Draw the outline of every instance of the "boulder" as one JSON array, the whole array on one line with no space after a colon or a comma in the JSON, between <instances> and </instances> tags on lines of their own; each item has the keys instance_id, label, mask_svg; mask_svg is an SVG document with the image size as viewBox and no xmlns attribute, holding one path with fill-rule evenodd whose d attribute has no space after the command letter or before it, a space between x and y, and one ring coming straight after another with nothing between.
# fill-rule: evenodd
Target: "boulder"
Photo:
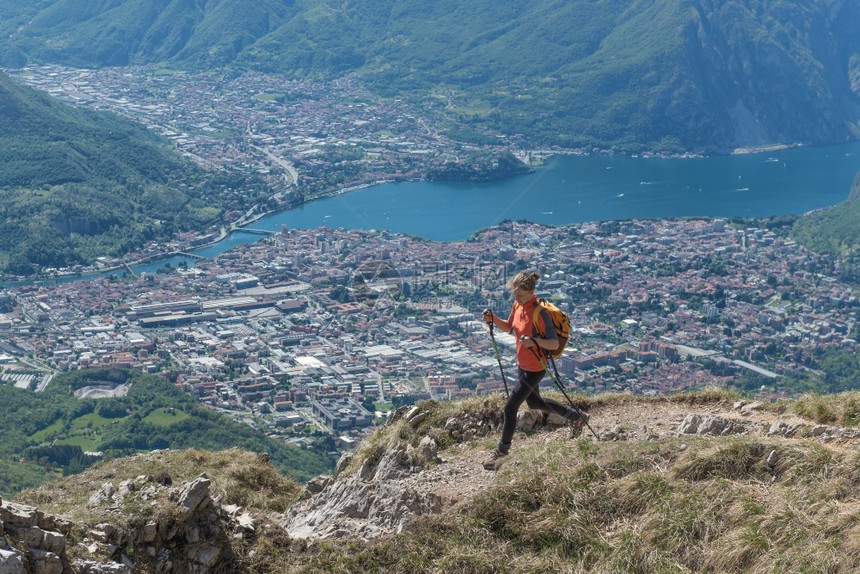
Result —
<instances>
[{"instance_id":1,"label":"boulder","mask_svg":"<svg viewBox=\"0 0 860 574\"><path fill-rule=\"evenodd\" d=\"M37 526L39 519L39 514L36 508L7 501L0 501L0 520L7 526L22 528Z\"/></svg>"},{"instance_id":2,"label":"boulder","mask_svg":"<svg viewBox=\"0 0 860 574\"><path fill-rule=\"evenodd\" d=\"M115 494L115 488L113 484L109 482L103 484L101 488L90 497L88 505L91 507L95 507L103 505L103 504L112 502Z\"/></svg>"}]
</instances>

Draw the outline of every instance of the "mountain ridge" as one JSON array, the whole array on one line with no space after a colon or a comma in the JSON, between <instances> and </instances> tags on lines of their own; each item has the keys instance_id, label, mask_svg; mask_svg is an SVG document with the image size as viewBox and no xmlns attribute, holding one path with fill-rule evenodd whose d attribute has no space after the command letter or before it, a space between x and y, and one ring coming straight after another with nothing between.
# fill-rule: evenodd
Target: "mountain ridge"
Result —
<instances>
[{"instance_id":1,"label":"mountain ridge","mask_svg":"<svg viewBox=\"0 0 860 574\"><path fill-rule=\"evenodd\" d=\"M0 49L0 64L19 65L28 59L82 66L165 64L190 68L252 69L298 76L334 77L357 73L378 95L426 98L448 92L453 108L488 107L488 112L473 114L473 121L507 133L528 133L536 142L571 147L594 145L630 150L707 151L727 152L739 147L776 143L836 143L860 138L860 41L853 32L860 23L860 5L840 0L753 2L694 0L658 4L641 0L582 1L559 4L544 0L524 6L444 1L429 5L407 0L341 2L270 0L250 6L230 0L191 5L173 0L112 0L82 8L80 0L54 0L35 7L19 7L5 26L9 36Z\"/></svg>"},{"instance_id":2,"label":"mountain ridge","mask_svg":"<svg viewBox=\"0 0 860 574\"><path fill-rule=\"evenodd\" d=\"M529 410L521 412L513 450L498 471L485 471L479 463L497 438L503 396L448 403L427 401L402 409L350 457L343 457L335 474L311 480L303 489L277 476L263 454L241 452L161 451L105 463L80 475L24 493L11 507L24 514L20 504L36 505L45 525L66 529L59 558L97 573L170 567L201 572L305 572L309 571L450 572L637 571L783 572L789 569L852 571L860 566L859 523L858 393L805 397L789 402L751 401L715 389L675 396L647 398L624 395L576 397L576 403L589 412L596 435L570 436L568 428ZM26 558L25 548L12 549Z\"/></svg>"}]
</instances>

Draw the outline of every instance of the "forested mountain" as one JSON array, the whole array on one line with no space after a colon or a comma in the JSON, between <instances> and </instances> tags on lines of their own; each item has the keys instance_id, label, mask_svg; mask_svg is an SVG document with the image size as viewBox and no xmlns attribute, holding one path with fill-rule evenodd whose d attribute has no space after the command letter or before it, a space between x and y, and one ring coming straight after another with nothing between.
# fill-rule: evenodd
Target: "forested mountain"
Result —
<instances>
[{"instance_id":1,"label":"forested mountain","mask_svg":"<svg viewBox=\"0 0 860 574\"><path fill-rule=\"evenodd\" d=\"M536 143L610 146L620 149L651 149L724 151L741 146L780 142L834 143L858 138L860 131L860 3L843 0L682 0L661 3L650 0L537 0L526 3L394 0L265 0L250 3L243 0L48 0L29 3L0 0L0 64L13 67L28 62L55 62L79 67L161 63L192 68L252 69L328 77L357 72L377 93L446 98L452 111L506 132L528 134Z\"/></svg>"},{"instance_id":2,"label":"forested mountain","mask_svg":"<svg viewBox=\"0 0 860 574\"><path fill-rule=\"evenodd\" d=\"M165 236L177 230L194 228L214 219L219 213L218 207L206 206L195 196L194 186L187 184L200 171L184 159L164 141L150 133L142 126L107 113L90 111L66 105L35 90L21 86L0 72L0 237L0 268L19 274L33 273L32 263L41 267L64 266L91 261L95 256L120 254L150 239ZM179 180L185 180L185 186L178 188Z\"/></svg>"}]
</instances>

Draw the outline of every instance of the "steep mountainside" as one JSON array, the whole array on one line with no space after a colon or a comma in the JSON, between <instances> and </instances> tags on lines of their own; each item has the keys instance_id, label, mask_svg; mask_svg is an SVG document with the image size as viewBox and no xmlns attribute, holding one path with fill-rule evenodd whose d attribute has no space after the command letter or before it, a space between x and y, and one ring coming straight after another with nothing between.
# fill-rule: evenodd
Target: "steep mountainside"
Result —
<instances>
[{"instance_id":1,"label":"steep mountainside","mask_svg":"<svg viewBox=\"0 0 860 574\"><path fill-rule=\"evenodd\" d=\"M346 3L329 0L269 0L251 3L234 0L185 2L176 0L47 0L34 4L0 0L3 40L0 44L0 63L15 67L26 61L44 61L83 66L165 63L194 68L228 67L330 77L357 72L377 93L445 98L453 112L511 133L525 133L539 142L566 145L609 145L622 149L717 150L771 143L830 143L856 139L860 131L860 3L844 0L683 0L671 3L648 0L579 0L561 3L549 0L520 3L394 0L358 0Z\"/></svg>"},{"instance_id":2,"label":"steep mountainside","mask_svg":"<svg viewBox=\"0 0 860 574\"><path fill-rule=\"evenodd\" d=\"M2 501L0 532L11 543L0 559L18 560L43 573L34 563L70 564L85 572L178 571L209 572L511 572L641 572L853 572L860 569L860 467L857 393L800 399L790 403L749 402L720 392L647 399L619 395L581 399L579 405L591 414L590 428L577 438L558 422L524 408L512 451L497 471L485 471L480 464L498 437L502 396L451 403L426 402L401 409L387 425L339 463L336 474L311 480L303 490L275 473L264 455L240 452L160 451L114 461L23 494L17 502Z\"/></svg>"},{"instance_id":3,"label":"steep mountainside","mask_svg":"<svg viewBox=\"0 0 860 574\"><path fill-rule=\"evenodd\" d=\"M104 112L93 112L63 104L35 90L21 86L0 71L0 269L22 274L32 273L34 264L42 267L71 265L92 260L95 256L117 254L174 230L192 228L217 216L218 208L204 205L194 198L193 179L201 177L200 170L184 159L165 141L149 133L143 126ZM179 180L187 181L181 190L176 187Z\"/></svg>"}]
</instances>

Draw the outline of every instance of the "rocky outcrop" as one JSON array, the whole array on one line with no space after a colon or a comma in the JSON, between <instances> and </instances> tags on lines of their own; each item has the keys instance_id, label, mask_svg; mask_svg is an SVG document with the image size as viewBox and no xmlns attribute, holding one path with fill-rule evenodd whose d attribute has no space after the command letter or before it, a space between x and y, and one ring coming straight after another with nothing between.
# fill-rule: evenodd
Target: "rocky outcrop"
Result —
<instances>
[{"instance_id":1,"label":"rocky outcrop","mask_svg":"<svg viewBox=\"0 0 860 574\"><path fill-rule=\"evenodd\" d=\"M410 475L419 473L428 460L436 460L437 444L429 437L423 437L417 448L398 446L378 450L376 456L366 459L358 471L338 480L334 478L321 478L310 482L305 500L291 508L285 518L283 525L290 537L305 539L348 538L370 540L403 530L414 517L441 512L443 502L436 495L423 493L408 484Z\"/></svg>"},{"instance_id":2,"label":"rocky outcrop","mask_svg":"<svg viewBox=\"0 0 860 574\"><path fill-rule=\"evenodd\" d=\"M199 574L230 571L233 555L226 529L230 519L222 508L215 503L210 494L210 481L204 474L192 481L182 483L174 487L168 477L141 476L134 480L124 481L116 489L112 483L106 483L90 497L89 506L121 509L130 503L148 503L155 505L165 501L167 510L147 520L137 520L130 515L126 528L119 528L109 524L96 524L82 543L92 555L100 555L113 562L112 569L117 564L131 565L141 561L150 565L156 573L179 572L193 572ZM74 564L91 572L103 572L94 565L83 562Z\"/></svg>"},{"instance_id":3,"label":"rocky outcrop","mask_svg":"<svg viewBox=\"0 0 860 574\"><path fill-rule=\"evenodd\" d=\"M66 555L67 538L72 524L55 516L45 514L33 507L17 504L7 501L0 501L0 574L64 574L72 571Z\"/></svg>"},{"instance_id":4,"label":"rocky outcrop","mask_svg":"<svg viewBox=\"0 0 860 574\"><path fill-rule=\"evenodd\" d=\"M754 424L747 421L738 420L720 417L696 414L691 414L686 416L680 425L678 430L679 434L723 436L734 434L749 434L755 431L763 425L758 424Z\"/></svg>"},{"instance_id":5,"label":"rocky outcrop","mask_svg":"<svg viewBox=\"0 0 860 574\"><path fill-rule=\"evenodd\" d=\"M684 418L678 429L678 434L682 434L705 436L719 436L736 435L779 436L787 438L810 438L825 442L836 440L854 440L860 438L860 430L822 425L816 425L812 426L795 422L790 422L778 419L769 424L762 422L754 422L746 420L690 413ZM747 404L735 406L741 413L747 415L761 403L754 402Z\"/></svg>"},{"instance_id":6,"label":"rocky outcrop","mask_svg":"<svg viewBox=\"0 0 860 574\"><path fill-rule=\"evenodd\" d=\"M418 517L442 512L445 501L431 492L428 483L449 480L450 474L433 472L445 463L439 459L437 442L426 434L429 413L416 405L399 408L386 425L402 424L418 435L406 443L380 446L364 459L359 468L348 474L346 470L352 461L349 455L339 461L334 476L318 477L307 484L303 501L293 506L284 517L283 526L291 538L310 539L345 538L371 540L408 529L411 522ZM466 443L498 431L502 421L500 410L485 403L481 408L446 419L442 427L446 442ZM523 408L517 415L517 430L532 432L541 427L557 427L569 424L563 417Z\"/></svg>"},{"instance_id":7,"label":"rocky outcrop","mask_svg":"<svg viewBox=\"0 0 860 574\"><path fill-rule=\"evenodd\" d=\"M91 524L75 524L57 517L44 514L35 508L3 501L0 507L0 574L129 574L144 569L158 574L177 573L202 574L234 571L232 542L255 534L256 521L240 507L233 505L221 506L211 495L209 478L202 476L174 487L167 476L143 476L114 485L109 482L102 484L90 497L86 507L98 516L101 510L110 521ZM158 512L138 514L129 508L161 508Z\"/></svg>"}]
</instances>

